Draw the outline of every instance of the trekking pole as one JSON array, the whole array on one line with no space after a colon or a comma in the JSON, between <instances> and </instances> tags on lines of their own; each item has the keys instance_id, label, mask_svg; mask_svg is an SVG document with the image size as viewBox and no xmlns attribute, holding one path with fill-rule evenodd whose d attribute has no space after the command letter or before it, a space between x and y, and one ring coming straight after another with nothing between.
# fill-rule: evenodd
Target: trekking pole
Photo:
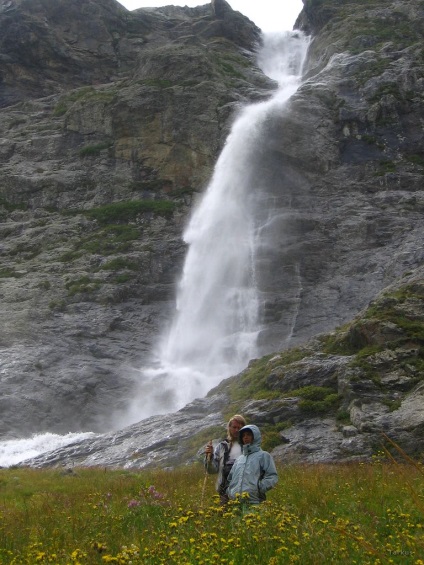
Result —
<instances>
[{"instance_id":1,"label":"trekking pole","mask_svg":"<svg viewBox=\"0 0 424 565\"><path fill-rule=\"evenodd\" d=\"M201 508L203 508L204 495L208 474L208 465L211 460L212 456L212 452L211 454L210 452L206 454L205 461L205 473L202 490L201 501ZM208 444L208 448L213 446L212 440L210 440Z\"/></svg>"}]
</instances>

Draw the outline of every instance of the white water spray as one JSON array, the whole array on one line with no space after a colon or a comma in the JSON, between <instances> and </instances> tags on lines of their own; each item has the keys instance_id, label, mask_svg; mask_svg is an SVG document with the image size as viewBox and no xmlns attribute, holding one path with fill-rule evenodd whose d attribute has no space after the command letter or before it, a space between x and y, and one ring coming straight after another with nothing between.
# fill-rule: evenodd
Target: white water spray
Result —
<instances>
[{"instance_id":1,"label":"white water spray","mask_svg":"<svg viewBox=\"0 0 424 565\"><path fill-rule=\"evenodd\" d=\"M266 144L262 125L276 112L281 112L282 107L298 87L307 48L307 39L298 32L265 34L258 61L265 74L278 82L279 88L270 100L245 107L235 122L217 163L211 182L193 215L183 237L189 246L177 295L175 316L169 329L160 341L157 353L157 367L141 370L139 396L127 414L126 423L137 421L148 416L177 410L197 397L203 396L223 379L239 372L257 355L257 337L260 330L260 318L261 302L255 279L255 254L260 242L261 227L257 210L261 205L261 190L255 157L258 148Z\"/></svg>"},{"instance_id":2,"label":"white water spray","mask_svg":"<svg viewBox=\"0 0 424 565\"><path fill-rule=\"evenodd\" d=\"M43 453L60 448L65 447L73 443L77 443L89 438L95 437L95 434L91 432L69 433L65 435L60 435L51 433L39 434L35 434L30 438L15 440L11 440L0 442L0 467L9 467L31 458L37 457Z\"/></svg>"}]
</instances>

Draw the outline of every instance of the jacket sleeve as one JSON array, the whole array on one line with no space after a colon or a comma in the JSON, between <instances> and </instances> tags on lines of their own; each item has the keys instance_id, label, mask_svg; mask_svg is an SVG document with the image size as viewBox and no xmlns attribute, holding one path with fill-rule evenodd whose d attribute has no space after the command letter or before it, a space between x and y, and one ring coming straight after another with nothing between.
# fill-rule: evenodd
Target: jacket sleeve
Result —
<instances>
[{"instance_id":1,"label":"jacket sleeve","mask_svg":"<svg viewBox=\"0 0 424 565\"><path fill-rule=\"evenodd\" d=\"M220 444L218 444L215 448L212 456L209 460L205 455L204 459L204 463L205 469L208 474L214 474L218 473L219 469L220 455Z\"/></svg>"},{"instance_id":2,"label":"jacket sleeve","mask_svg":"<svg viewBox=\"0 0 424 565\"><path fill-rule=\"evenodd\" d=\"M278 476L274 461L271 455L267 452L263 452L263 457L261 477L258 482L258 487L260 492L265 493L269 490L273 488L276 484L278 480Z\"/></svg>"}]
</instances>

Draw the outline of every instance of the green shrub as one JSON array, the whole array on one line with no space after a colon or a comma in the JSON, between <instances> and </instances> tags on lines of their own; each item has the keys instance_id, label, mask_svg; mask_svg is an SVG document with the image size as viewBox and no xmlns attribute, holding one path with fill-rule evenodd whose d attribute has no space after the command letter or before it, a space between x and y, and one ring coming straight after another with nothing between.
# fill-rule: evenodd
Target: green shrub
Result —
<instances>
[{"instance_id":1,"label":"green shrub","mask_svg":"<svg viewBox=\"0 0 424 565\"><path fill-rule=\"evenodd\" d=\"M19 278L23 277L23 274L15 271L13 268L4 268L0 269L0 278Z\"/></svg>"},{"instance_id":2,"label":"green shrub","mask_svg":"<svg viewBox=\"0 0 424 565\"><path fill-rule=\"evenodd\" d=\"M48 291L51 287L51 285L50 281L46 280L43 280L39 282L37 286L42 290Z\"/></svg>"},{"instance_id":3,"label":"green shrub","mask_svg":"<svg viewBox=\"0 0 424 565\"><path fill-rule=\"evenodd\" d=\"M135 271L139 269L139 264L133 261L129 260L124 257L117 257L102 265L101 269L104 270L116 271L126 269Z\"/></svg>"},{"instance_id":4,"label":"green shrub","mask_svg":"<svg viewBox=\"0 0 424 565\"><path fill-rule=\"evenodd\" d=\"M66 310L66 303L63 299L61 300L53 300L49 302L49 309L56 311L62 312Z\"/></svg>"},{"instance_id":5,"label":"green shrub","mask_svg":"<svg viewBox=\"0 0 424 565\"><path fill-rule=\"evenodd\" d=\"M59 117L65 114L74 103L79 100L96 100L107 103L113 100L115 93L114 89L108 90L96 90L93 86L88 86L73 91L61 97L53 110L53 114L55 117Z\"/></svg>"},{"instance_id":6,"label":"green shrub","mask_svg":"<svg viewBox=\"0 0 424 565\"><path fill-rule=\"evenodd\" d=\"M173 83L168 79L161 79L157 78L159 79L144 79L139 81L139 85L140 84L157 88L161 89L165 89L171 87Z\"/></svg>"},{"instance_id":7,"label":"green shrub","mask_svg":"<svg viewBox=\"0 0 424 565\"><path fill-rule=\"evenodd\" d=\"M100 282L91 280L88 276L84 276L74 281L68 281L65 286L68 291L68 296L73 296L78 293L88 293L96 291L101 286Z\"/></svg>"},{"instance_id":8,"label":"green shrub","mask_svg":"<svg viewBox=\"0 0 424 565\"><path fill-rule=\"evenodd\" d=\"M139 214L146 213L152 213L165 216L171 215L175 209L175 205L172 201L164 200L139 200L123 201L105 205L98 208L94 208L90 210L83 211L83 214L92 219L96 220L100 225L115 224L121 222L127 222L134 221Z\"/></svg>"},{"instance_id":9,"label":"green shrub","mask_svg":"<svg viewBox=\"0 0 424 565\"><path fill-rule=\"evenodd\" d=\"M0 198L0 207L4 207L7 211L21 210L23 211L28 209L28 205L23 203L12 203L5 199L1 197Z\"/></svg>"},{"instance_id":10,"label":"green shrub","mask_svg":"<svg viewBox=\"0 0 424 565\"><path fill-rule=\"evenodd\" d=\"M272 451L276 447L282 443L282 439L280 433L277 431L268 431L264 430L262 437L262 449L268 451Z\"/></svg>"},{"instance_id":11,"label":"green shrub","mask_svg":"<svg viewBox=\"0 0 424 565\"><path fill-rule=\"evenodd\" d=\"M322 414L334 411L338 407L340 402L340 398L338 394L334 393L327 396L322 400L318 400L302 399L298 405L301 410L308 413L313 414Z\"/></svg>"},{"instance_id":12,"label":"green shrub","mask_svg":"<svg viewBox=\"0 0 424 565\"><path fill-rule=\"evenodd\" d=\"M79 150L79 154L81 157L92 156L98 156L103 150L108 149L113 146L113 142L104 142L93 145L89 145L84 147Z\"/></svg>"},{"instance_id":13,"label":"green shrub","mask_svg":"<svg viewBox=\"0 0 424 565\"><path fill-rule=\"evenodd\" d=\"M288 393L288 395L293 396L297 396L307 400L315 401L319 401L324 399L330 395L334 395L335 390L329 387L323 387L312 385L293 390Z\"/></svg>"},{"instance_id":14,"label":"green shrub","mask_svg":"<svg viewBox=\"0 0 424 565\"><path fill-rule=\"evenodd\" d=\"M127 282L131 280L131 275L127 273L122 273L115 276L114 280L116 284L122 284Z\"/></svg>"}]
</instances>

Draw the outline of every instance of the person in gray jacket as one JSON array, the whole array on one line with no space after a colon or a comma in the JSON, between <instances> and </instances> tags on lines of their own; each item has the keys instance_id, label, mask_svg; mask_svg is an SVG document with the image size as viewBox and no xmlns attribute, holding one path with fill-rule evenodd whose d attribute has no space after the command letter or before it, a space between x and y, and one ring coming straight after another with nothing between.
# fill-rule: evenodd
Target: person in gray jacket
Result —
<instances>
[{"instance_id":1,"label":"person in gray jacket","mask_svg":"<svg viewBox=\"0 0 424 565\"><path fill-rule=\"evenodd\" d=\"M266 499L266 492L275 486L278 480L278 476L274 461L271 455L267 452L261 449L261 434L259 428L255 425L246 425L239 432L239 440L242 446L242 454L235 462L230 472L228 479L229 485L227 489L227 493L230 499L234 500L239 496L244 499L243 495L248 495L247 500L242 500L251 504L258 504L262 502Z\"/></svg>"}]
</instances>

